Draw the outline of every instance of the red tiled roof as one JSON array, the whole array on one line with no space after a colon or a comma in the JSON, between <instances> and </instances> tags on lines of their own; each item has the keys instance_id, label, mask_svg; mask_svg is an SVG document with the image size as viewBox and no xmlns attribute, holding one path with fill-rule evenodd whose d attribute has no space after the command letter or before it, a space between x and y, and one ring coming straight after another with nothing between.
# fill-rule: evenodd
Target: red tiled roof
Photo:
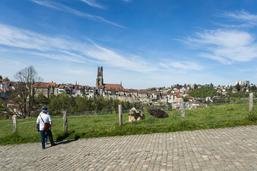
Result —
<instances>
[{"instance_id":1,"label":"red tiled roof","mask_svg":"<svg viewBox=\"0 0 257 171\"><path fill-rule=\"evenodd\" d=\"M105 90L110 91L124 91L124 89L122 85L120 84L104 84L104 86Z\"/></svg>"},{"instance_id":2,"label":"red tiled roof","mask_svg":"<svg viewBox=\"0 0 257 171\"><path fill-rule=\"evenodd\" d=\"M56 83L52 82L49 83L45 82L36 82L38 83L34 83L33 86L35 88L45 88L56 87Z\"/></svg>"}]
</instances>

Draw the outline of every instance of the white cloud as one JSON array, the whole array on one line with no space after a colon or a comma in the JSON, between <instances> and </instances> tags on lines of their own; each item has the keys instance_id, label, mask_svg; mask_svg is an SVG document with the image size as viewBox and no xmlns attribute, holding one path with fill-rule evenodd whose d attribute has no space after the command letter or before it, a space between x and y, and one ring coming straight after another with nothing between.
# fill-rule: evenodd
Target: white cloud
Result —
<instances>
[{"instance_id":1,"label":"white cloud","mask_svg":"<svg viewBox=\"0 0 257 171\"><path fill-rule=\"evenodd\" d=\"M169 64L176 69L189 70L201 70L202 68L199 64L192 62L184 61L186 62L181 61L180 62L176 62Z\"/></svg>"},{"instance_id":2,"label":"white cloud","mask_svg":"<svg viewBox=\"0 0 257 171\"><path fill-rule=\"evenodd\" d=\"M199 50L201 55L208 58L213 59L225 64L230 64L234 62L241 62L250 61L257 58L257 45L256 41L255 36L245 31L233 30L218 29L216 30L206 31L198 33L194 36L186 39L185 41L189 44L191 44Z\"/></svg>"},{"instance_id":3,"label":"white cloud","mask_svg":"<svg viewBox=\"0 0 257 171\"><path fill-rule=\"evenodd\" d=\"M246 32L234 30L223 30L219 29L217 30L206 31L199 33L197 33L195 38L192 39L193 41L197 43L213 45L217 46L232 47L246 46L253 43L254 41L254 39L252 35Z\"/></svg>"},{"instance_id":4,"label":"white cloud","mask_svg":"<svg viewBox=\"0 0 257 171\"><path fill-rule=\"evenodd\" d=\"M66 61L70 62L81 63L81 64L91 62L117 67L132 71L136 71L141 72L148 71L154 69L147 62L143 61L141 57L137 57L135 61L135 55L125 54L100 45L94 42L90 41L83 42L67 39L56 37L47 36L33 32L1 24L0 25L0 45L8 46L9 47L18 49L23 50L32 55L37 56L44 57L49 59Z\"/></svg>"},{"instance_id":5,"label":"white cloud","mask_svg":"<svg viewBox=\"0 0 257 171\"><path fill-rule=\"evenodd\" d=\"M244 10L240 10L242 11L226 12L224 13L220 16L226 19L227 19L228 24L218 24L223 27L238 28L249 28L257 26L257 16L256 14L252 14Z\"/></svg>"},{"instance_id":6,"label":"white cloud","mask_svg":"<svg viewBox=\"0 0 257 171\"><path fill-rule=\"evenodd\" d=\"M92 7L103 9L107 8L106 7L96 2L96 0L80 0L83 2Z\"/></svg>"},{"instance_id":7,"label":"white cloud","mask_svg":"<svg viewBox=\"0 0 257 171\"><path fill-rule=\"evenodd\" d=\"M165 62L161 62L160 65L162 67L165 69L169 69L182 70L193 70L198 71L203 69L203 67L197 63L189 61L175 61L171 62L167 61Z\"/></svg>"},{"instance_id":8,"label":"white cloud","mask_svg":"<svg viewBox=\"0 0 257 171\"><path fill-rule=\"evenodd\" d=\"M49 1L35 0L30 0L33 2L39 5L44 6L50 8L57 9L55 10L60 10L60 8L55 5L51 2Z\"/></svg>"},{"instance_id":9,"label":"white cloud","mask_svg":"<svg viewBox=\"0 0 257 171\"><path fill-rule=\"evenodd\" d=\"M127 2L132 2L132 0L121 0L124 2L129 3Z\"/></svg>"},{"instance_id":10,"label":"white cloud","mask_svg":"<svg viewBox=\"0 0 257 171\"><path fill-rule=\"evenodd\" d=\"M119 24L112 21L108 20L103 17L89 14L84 12L82 12L73 8L71 8L62 4L52 1L44 0L46 1L40 0L30 0L33 2L39 5L54 9L60 11L68 13L91 20L104 23L117 27L122 28L127 28L124 26Z\"/></svg>"},{"instance_id":11,"label":"white cloud","mask_svg":"<svg viewBox=\"0 0 257 171\"><path fill-rule=\"evenodd\" d=\"M257 15L251 14L249 12L242 10L240 11L232 12L228 12L224 13L225 17L226 17L237 20L248 22L256 22L257 20Z\"/></svg>"},{"instance_id":12,"label":"white cloud","mask_svg":"<svg viewBox=\"0 0 257 171\"><path fill-rule=\"evenodd\" d=\"M257 44L256 40L255 35L244 29L257 26L257 15L248 12L243 10L240 11L226 12L221 15L226 19L226 24L219 24L220 28L212 30L207 30L200 32L196 33L195 35L185 39L182 41L194 48L198 49L200 56L214 60L224 64L231 64L235 62L245 62L250 61L257 58Z\"/></svg>"},{"instance_id":13,"label":"white cloud","mask_svg":"<svg viewBox=\"0 0 257 171\"><path fill-rule=\"evenodd\" d=\"M141 57L137 57L135 60L135 55L123 54L118 53L113 50L100 46L94 43L94 48L87 49L89 50L85 52L88 56L89 56L93 57L98 60L107 62L111 62L113 66L127 68L129 68L129 70L142 71L149 71L155 69L151 67L147 64L147 63L143 61ZM129 57L130 60L126 59Z\"/></svg>"}]
</instances>

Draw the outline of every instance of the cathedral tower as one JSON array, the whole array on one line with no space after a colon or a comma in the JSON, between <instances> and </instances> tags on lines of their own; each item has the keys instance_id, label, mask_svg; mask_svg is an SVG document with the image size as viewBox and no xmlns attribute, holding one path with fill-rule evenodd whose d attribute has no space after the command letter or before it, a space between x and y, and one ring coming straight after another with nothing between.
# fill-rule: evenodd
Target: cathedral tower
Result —
<instances>
[{"instance_id":1,"label":"cathedral tower","mask_svg":"<svg viewBox=\"0 0 257 171\"><path fill-rule=\"evenodd\" d=\"M100 88L103 87L104 83L103 80L103 67L101 66L102 67L98 67L97 73L96 84L96 88Z\"/></svg>"}]
</instances>

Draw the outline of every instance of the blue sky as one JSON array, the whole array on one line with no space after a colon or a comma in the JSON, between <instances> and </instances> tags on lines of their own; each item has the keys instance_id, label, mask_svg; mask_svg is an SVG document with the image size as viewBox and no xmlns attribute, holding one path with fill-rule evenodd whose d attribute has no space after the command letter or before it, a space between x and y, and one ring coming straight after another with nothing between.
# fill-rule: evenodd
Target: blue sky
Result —
<instances>
[{"instance_id":1,"label":"blue sky","mask_svg":"<svg viewBox=\"0 0 257 171\"><path fill-rule=\"evenodd\" d=\"M26 66L33 65L44 81L54 81L58 83L73 83L78 82L84 85L95 85L97 66L104 66L104 81L108 83L122 83L127 88L144 88L158 86L168 86L178 83L196 83L233 84L238 80L249 80L253 83L257 83L257 0L228 0L224 1L210 0L182 0L178 1L172 0L34 0L0 0L0 58L1 74L12 79L14 74Z\"/></svg>"}]
</instances>

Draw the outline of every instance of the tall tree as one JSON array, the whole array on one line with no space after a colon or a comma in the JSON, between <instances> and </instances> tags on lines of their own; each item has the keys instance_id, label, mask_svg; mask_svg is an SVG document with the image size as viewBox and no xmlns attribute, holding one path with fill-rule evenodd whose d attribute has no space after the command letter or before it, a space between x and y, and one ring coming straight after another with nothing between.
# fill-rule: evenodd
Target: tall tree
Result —
<instances>
[{"instance_id":1,"label":"tall tree","mask_svg":"<svg viewBox=\"0 0 257 171\"><path fill-rule=\"evenodd\" d=\"M17 79L16 92L15 90L16 97L15 101L17 101L17 103L19 106L22 113L26 116L30 116L34 101L34 95L33 84L41 79L38 75L36 71L32 65L21 70L14 75L15 79Z\"/></svg>"}]
</instances>

